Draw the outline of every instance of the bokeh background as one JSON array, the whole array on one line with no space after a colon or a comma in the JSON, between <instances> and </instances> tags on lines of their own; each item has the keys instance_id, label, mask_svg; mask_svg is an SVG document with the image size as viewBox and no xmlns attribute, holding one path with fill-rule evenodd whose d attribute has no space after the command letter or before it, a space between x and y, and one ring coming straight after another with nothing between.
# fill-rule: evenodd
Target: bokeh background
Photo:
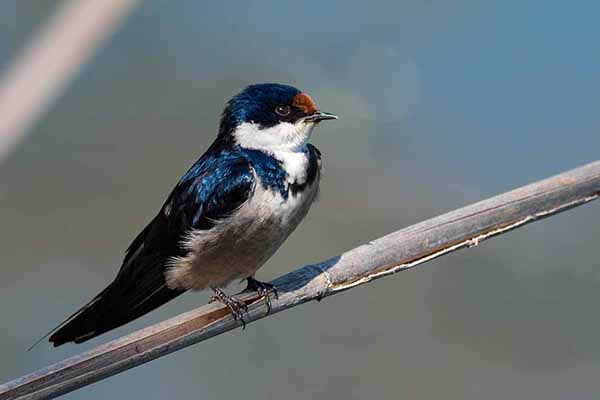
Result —
<instances>
[{"instance_id":1,"label":"bokeh background","mask_svg":"<svg viewBox=\"0 0 600 400\"><path fill-rule=\"evenodd\" d=\"M325 169L321 199L295 234L258 275L268 280L303 264L319 261L389 232L430 217L597 159L600 147L600 24L600 3L592 1L391 1L215 2L146 0L136 9L0 168L0 381L6 381L126 333L205 303L207 294L189 294L139 320L83 345L52 349L46 342L28 353L26 347L92 297L114 277L127 244L158 209L178 178L212 141L224 102L248 83L271 81L290 83L310 92L322 109L340 115L339 121L320 125L312 141L323 153ZM600 345L599 204L591 204L521 229L468 250L449 255L424 266L261 321L67 395L71 399L137 398L142 399L187 398L304 399L308 398L595 399L600 389ZM61 2L7 0L0 2L0 73Z\"/></svg>"}]
</instances>

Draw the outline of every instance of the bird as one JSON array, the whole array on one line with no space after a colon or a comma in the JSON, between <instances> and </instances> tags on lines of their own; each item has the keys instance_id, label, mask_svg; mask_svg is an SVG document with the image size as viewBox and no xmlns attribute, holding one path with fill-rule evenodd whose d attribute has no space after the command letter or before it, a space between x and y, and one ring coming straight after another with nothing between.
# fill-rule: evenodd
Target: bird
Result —
<instances>
[{"instance_id":1,"label":"bird","mask_svg":"<svg viewBox=\"0 0 600 400\"><path fill-rule=\"evenodd\" d=\"M218 132L214 141L178 182L154 218L135 238L126 250L121 267L113 281L96 296L46 336L55 347L68 343L81 343L125 324L157 308L187 291L213 290L214 299L226 305L235 319L243 319L245 304L226 294L223 289L233 281L247 281L246 291L254 291L267 300L278 292L272 284L255 280L255 273L276 251L301 222L318 196L322 162L321 152L309 142L314 129L321 121L337 119L336 115L320 111L311 96L292 86L276 83L263 83L248 86L228 101L221 115Z\"/></svg>"}]
</instances>

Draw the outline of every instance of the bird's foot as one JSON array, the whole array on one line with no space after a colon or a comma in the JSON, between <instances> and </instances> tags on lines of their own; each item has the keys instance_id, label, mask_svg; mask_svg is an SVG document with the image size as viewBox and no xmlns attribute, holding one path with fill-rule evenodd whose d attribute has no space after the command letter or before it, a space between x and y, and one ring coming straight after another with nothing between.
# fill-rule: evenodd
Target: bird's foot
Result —
<instances>
[{"instance_id":1,"label":"bird's foot","mask_svg":"<svg viewBox=\"0 0 600 400\"><path fill-rule=\"evenodd\" d=\"M242 301L238 300L233 297L229 296L219 288L212 288L214 295L209 301L209 304L213 302L218 301L226 306L230 311L234 319L242 322L243 330L246 326L246 322L243 318L243 314L247 311L247 305Z\"/></svg>"},{"instance_id":2,"label":"bird's foot","mask_svg":"<svg viewBox=\"0 0 600 400\"><path fill-rule=\"evenodd\" d=\"M258 294L259 298L264 299L267 307L267 314L271 311L272 306L271 301L271 295L278 299L278 292L276 287L272 284L264 282L260 282L252 277L248 277L247 280L247 288L241 293L254 291Z\"/></svg>"}]
</instances>

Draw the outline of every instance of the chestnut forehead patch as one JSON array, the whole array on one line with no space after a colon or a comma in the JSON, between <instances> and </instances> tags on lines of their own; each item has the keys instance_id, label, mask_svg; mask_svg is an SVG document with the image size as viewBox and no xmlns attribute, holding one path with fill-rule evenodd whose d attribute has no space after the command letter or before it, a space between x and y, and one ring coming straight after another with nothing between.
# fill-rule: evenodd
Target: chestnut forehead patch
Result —
<instances>
[{"instance_id":1,"label":"chestnut forehead patch","mask_svg":"<svg viewBox=\"0 0 600 400\"><path fill-rule=\"evenodd\" d=\"M312 98L306 93L303 92L296 95L293 100L292 105L300 109L307 115L312 115L318 110L316 105Z\"/></svg>"}]
</instances>

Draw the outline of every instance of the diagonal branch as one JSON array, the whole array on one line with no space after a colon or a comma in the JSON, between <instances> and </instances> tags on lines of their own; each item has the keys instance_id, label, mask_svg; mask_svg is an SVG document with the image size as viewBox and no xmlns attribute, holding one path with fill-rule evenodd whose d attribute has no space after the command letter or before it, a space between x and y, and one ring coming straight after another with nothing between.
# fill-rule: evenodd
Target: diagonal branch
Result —
<instances>
[{"instance_id":1,"label":"diagonal branch","mask_svg":"<svg viewBox=\"0 0 600 400\"><path fill-rule=\"evenodd\" d=\"M273 281L279 290L279 299L273 299L271 313L279 312L311 300L317 300L394 273L408 269L453 251L478 245L482 241L540 219L592 201L600 196L600 160L564 173L517 189L445 214L392 233L320 263L303 267ZM241 322L233 320L227 309L220 305L211 304L180 315L105 344L0 386L0 400L13 399L50 399L77 389L240 326ZM267 316L265 303L245 294L242 298L249 306L246 321L250 322Z\"/></svg>"}]
</instances>

